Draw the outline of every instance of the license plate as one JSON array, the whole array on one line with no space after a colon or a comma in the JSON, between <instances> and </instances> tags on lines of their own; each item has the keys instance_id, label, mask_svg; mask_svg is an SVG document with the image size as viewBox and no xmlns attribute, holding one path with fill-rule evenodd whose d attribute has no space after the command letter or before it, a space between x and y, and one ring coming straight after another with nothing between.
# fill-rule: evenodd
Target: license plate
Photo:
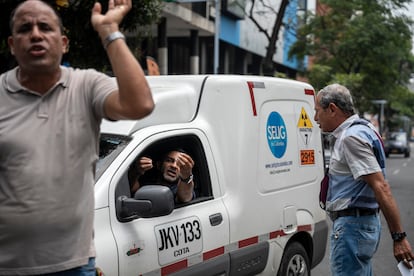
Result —
<instances>
[{"instance_id":1,"label":"license plate","mask_svg":"<svg viewBox=\"0 0 414 276\"><path fill-rule=\"evenodd\" d=\"M202 250L202 234L201 223L198 217L192 216L183 219L160 225L158 225L154 228L157 241L159 262L161 266L173 262L186 258L189 256L200 253Z\"/></svg>"}]
</instances>

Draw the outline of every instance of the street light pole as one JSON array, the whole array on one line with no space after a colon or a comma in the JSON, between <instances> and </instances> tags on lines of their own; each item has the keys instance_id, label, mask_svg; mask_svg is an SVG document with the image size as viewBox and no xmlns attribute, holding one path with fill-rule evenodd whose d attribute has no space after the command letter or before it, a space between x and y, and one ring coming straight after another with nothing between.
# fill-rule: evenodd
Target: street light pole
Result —
<instances>
[{"instance_id":1,"label":"street light pole","mask_svg":"<svg viewBox=\"0 0 414 276\"><path fill-rule=\"evenodd\" d=\"M378 120L379 122L379 132L382 137L383 126L384 114L384 105L388 102L385 100L372 100L371 102L375 104L379 104L380 106L380 112Z\"/></svg>"},{"instance_id":2,"label":"street light pole","mask_svg":"<svg viewBox=\"0 0 414 276\"><path fill-rule=\"evenodd\" d=\"M218 73L219 65L219 46L220 26L221 11L220 6L220 0L215 0L215 25L214 44L214 74L216 74Z\"/></svg>"}]
</instances>

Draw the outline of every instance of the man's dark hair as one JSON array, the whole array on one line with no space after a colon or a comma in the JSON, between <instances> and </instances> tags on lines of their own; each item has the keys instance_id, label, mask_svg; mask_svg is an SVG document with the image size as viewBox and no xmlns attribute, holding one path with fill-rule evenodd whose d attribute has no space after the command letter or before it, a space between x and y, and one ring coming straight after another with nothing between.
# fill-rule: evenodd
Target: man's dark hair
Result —
<instances>
[{"instance_id":1,"label":"man's dark hair","mask_svg":"<svg viewBox=\"0 0 414 276\"><path fill-rule=\"evenodd\" d=\"M164 161L166 157L167 157L170 152L176 151L182 153L188 154L189 153L182 148L173 148L168 150L162 155L162 157L161 161Z\"/></svg>"}]
</instances>

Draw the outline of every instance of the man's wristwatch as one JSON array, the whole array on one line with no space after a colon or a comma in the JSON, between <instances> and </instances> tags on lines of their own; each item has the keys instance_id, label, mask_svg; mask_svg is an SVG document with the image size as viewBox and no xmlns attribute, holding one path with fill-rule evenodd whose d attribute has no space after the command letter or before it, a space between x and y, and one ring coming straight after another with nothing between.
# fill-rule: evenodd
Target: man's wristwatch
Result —
<instances>
[{"instance_id":1,"label":"man's wristwatch","mask_svg":"<svg viewBox=\"0 0 414 276\"><path fill-rule=\"evenodd\" d=\"M189 177L184 179L180 177L180 179L181 181L187 183L185 184L190 184L193 180L193 174L189 174L191 175Z\"/></svg>"},{"instance_id":2,"label":"man's wristwatch","mask_svg":"<svg viewBox=\"0 0 414 276\"><path fill-rule=\"evenodd\" d=\"M391 232L391 236L394 242L395 241L401 241L407 236L406 233L407 232Z\"/></svg>"}]
</instances>

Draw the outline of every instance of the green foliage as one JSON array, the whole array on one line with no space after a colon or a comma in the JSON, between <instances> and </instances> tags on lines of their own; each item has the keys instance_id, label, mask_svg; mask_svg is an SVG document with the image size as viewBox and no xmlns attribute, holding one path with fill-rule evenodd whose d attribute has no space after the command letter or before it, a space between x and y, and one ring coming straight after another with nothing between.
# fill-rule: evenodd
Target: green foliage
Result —
<instances>
[{"instance_id":1,"label":"green foliage","mask_svg":"<svg viewBox=\"0 0 414 276\"><path fill-rule=\"evenodd\" d=\"M414 94L407 89L403 87L398 87L390 96L389 103L390 107L389 114L391 116L399 115L403 114L412 118L414 118L414 112L413 108L414 104Z\"/></svg>"},{"instance_id":2,"label":"green foliage","mask_svg":"<svg viewBox=\"0 0 414 276\"><path fill-rule=\"evenodd\" d=\"M312 83L314 87L318 92L321 89L331 81L332 77L332 69L330 66L326 65L319 64L315 64L312 69L308 74L308 78L311 84Z\"/></svg>"},{"instance_id":3,"label":"green foliage","mask_svg":"<svg viewBox=\"0 0 414 276\"><path fill-rule=\"evenodd\" d=\"M91 11L96 0L67 0L68 6L61 5L67 1L51 0L45 0L57 9L61 16L65 27L65 32L70 40L70 48L69 53L64 56L64 61L75 67L93 67L102 70L109 69L109 62L97 34L90 23ZM144 27L157 22L160 16L162 5L162 0L134 0L132 9L124 19L120 27L125 32L129 32L137 37L142 35L139 31ZM22 0L0 0L1 9L0 14L0 60L1 64L10 64L10 56L7 44L7 38L10 34L8 21L11 12ZM104 13L107 9L108 0L98 0L102 5ZM7 69L0 67L0 72Z\"/></svg>"},{"instance_id":4,"label":"green foliage","mask_svg":"<svg viewBox=\"0 0 414 276\"><path fill-rule=\"evenodd\" d=\"M274 77L279 78L286 78L284 79L288 78L287 74L286 74L282 72L276 72L275 74L274 72Z\"/></svg>"},{"instance_id":5,"label":"green foliage","mask_svg":"<svg viewBox=\"0 0 414 276\"><path fill-rule=\"evenodd\" d=\"M413 109L414 103L414 94L407 89L403 87L399 87L399 89L396 89L392 94L387 105L389 106L386 113L387 119L387 127L389 131L397 131L402 129L405 131L409 132L413 125L412 118L414 118L414 113Z\"/></svg>"},{"instance_id":6,"label":"green foliage","mask_svg":"<svg viewBox=\"0 0 414 276\"><path fill-rule=\"evenodd\" d=\"M315 64L307 74L312 84L318 88L332 82L341 82L350 88L356 100L356 105L360 112L369 111L373 99L385 99L390 101L396 91L404 90L411 74L413 72L414 60L411 52L412 40L411 28L413 23L409 18L395 11L412 0L391 0L387 1L375 0L321 0L322 8L324 15L308 15L308 21L299 31L299 38L297 43L291 48L290 55L300 58L309 55L314 56ZM387 106L405 115L413 112L413 106L407 109L401 105Z\"/></svg>"}]
</instances>

